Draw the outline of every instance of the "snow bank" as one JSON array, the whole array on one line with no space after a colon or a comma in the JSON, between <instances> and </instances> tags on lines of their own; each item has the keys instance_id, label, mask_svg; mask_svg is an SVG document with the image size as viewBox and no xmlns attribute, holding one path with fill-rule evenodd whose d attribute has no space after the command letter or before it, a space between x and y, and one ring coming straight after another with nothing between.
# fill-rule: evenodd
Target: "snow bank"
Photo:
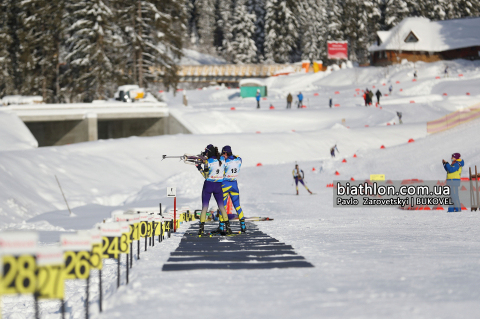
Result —
<instances>
[{"instance_id":1,"label":"snow bank","mask_svg":"<svg viewBox=\"0 0 480 319\"><path fill-rule=\"evenodd\" d=\"M38 147L38 143L29 130L20 118L6 109L4 110L0 109L0 151L31 149Z\"/></svg>"}]
</instances>

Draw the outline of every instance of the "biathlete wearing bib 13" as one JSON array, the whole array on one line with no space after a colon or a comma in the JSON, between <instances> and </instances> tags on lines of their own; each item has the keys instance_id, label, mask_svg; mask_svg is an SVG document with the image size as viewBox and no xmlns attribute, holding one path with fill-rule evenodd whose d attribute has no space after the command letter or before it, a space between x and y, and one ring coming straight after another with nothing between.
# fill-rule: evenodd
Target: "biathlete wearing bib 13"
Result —
<instances>
[{"instance_id":1,"label":"biathlete wearing bib 13","mask_svg":"<svg viewBox=\"0 0 480 319\"><path fill-rule=\"evenodd\" d=\"M222 153L226 161L225 166L225 170L223 183L222 187L223 193L224 206L226 207L228 202L229 195L238 215L240 221L241 231L244 232L246 231L246 227L244 218L243 211L240 205L239 189L238 187L237 180L240 170L242 163L242 159L239 157L232 154L231 146L223 146Z\"/></svg>"},{"instance_id":2,"label":"biathlete wearing bib 13","mask_svg":"<svg viewBox=\"0 0 480 319\"><path fill-rule=\"evenodd\" d=\"M222 185L225 167L225 162L218 152L217 148L210 144L206 147L206 151L208 159L204 165L203 170L199 164L197 167L205 179L202 191L202 212L200 218L200 225L199 234L203 234L205 219L206 221L206 214L210 200L212 193L216 201L219 209L223 216L223 219L228 221L221 224L221 232L224 233L230 228L227 215L223 203L223 196Z\"/></svg>"}]
</instances>

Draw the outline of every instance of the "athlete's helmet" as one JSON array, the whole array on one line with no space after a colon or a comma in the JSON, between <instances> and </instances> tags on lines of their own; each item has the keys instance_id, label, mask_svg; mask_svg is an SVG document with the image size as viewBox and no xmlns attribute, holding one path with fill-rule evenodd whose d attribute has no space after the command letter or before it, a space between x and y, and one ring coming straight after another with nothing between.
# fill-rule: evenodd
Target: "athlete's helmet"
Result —
<instances>
[{"instance_id":1,"label":"athlete's helmet","mask_svg":"<svg viewBox=\"0 0 480 319\"><path fill-rule=\"evenodd\" d=\"M460 153L453 153L452 156L452 158L459 159L460 159L461 156Z\"/></svg>"}]
</instances>

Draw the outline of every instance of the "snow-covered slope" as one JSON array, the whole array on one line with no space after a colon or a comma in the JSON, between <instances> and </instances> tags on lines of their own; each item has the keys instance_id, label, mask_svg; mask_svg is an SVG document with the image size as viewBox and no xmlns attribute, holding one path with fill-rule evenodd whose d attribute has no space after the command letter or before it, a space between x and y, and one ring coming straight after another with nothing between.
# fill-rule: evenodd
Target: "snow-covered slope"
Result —
<instances>
[{"instance_id":1,"label":"snow-covered slope","mask_svg":"<svg viewBox=\"0 0 480 319\"><path fill-rule=\"evenodd\" d=\"M200 152L209 142L220 147L227 144L244 159L239 181L242 208L247 216L269 216L276 220L257 224L261 230L289 245L316 267L309 269L284 269L268 270L165 272L159 271L172 251L177 247L185 228L168 240L144 253L140 261L135 261L129 284L116 292L116 263L107 261L104 270L104 313L100 315L94 302L89 305L94 318L114 318L168 316L179 318L224 316L230 318L476 318L480 310L478 302L480 225L475 212L448 214L441 211L405 211L394 208L332 208L332 189L324 187L335 179L367 179L370 174L385 174L388 179L440 179L446 177L441 162L455 152L461 153L467 167L480 163L479 119L441 134L427 135L425 123L459 108L477 103L480 99L480 62L449 61L451 77L437 79L445 63L417 64L419 79L412 81L413 65L407 64L381 68L357 68L312 75L294 75L268 79L270 96L262 102L262 109L256 111L254 99L241 100L237 89L212 88L186 91L191 106L183 107L180 96L167 95L169 107L196 134L122 139L26 150L2 151L0 158L0 226L4 229L38 229L43 245L55 242L61 232L87 228L107 217L114 209L142 206L172 205L172 200L166 197L165 187L177 186L178 206L199 207L203 179L194 167L175 160L161 160L161 154L177 155ZM34 307L30 297L5 297L3 310L7 318L32 317ZM84 282L68 281L67 308L71 318L83 317ZM381 107L364 107L360 90L381 88L385 96L391 84L394 91L381 99ZM317 194L311 196L300 186L300 195L296 197L291 173L296 161L304 171L307 186ZM284 110L286 94L304 92L306 109ZM58 303L44 302L41 315L58 316ZM69 217L54 175L58 177L75 216ZM91 281L91 301L98 297L96 278ZM330 158L329 148L338 144L337 158ZM404 112L402 126L395 117L396 111ZM328 108L328 99L331 95L338 107Z\"/></svg>"},{"instance_id":2,"label":"snow-covered slope","mask_svg":"<svg viewBox=\"0 0 480 319\"><path fill-rule=\"evenodd\" d=\"M0 107L0 151L18 150L27 149L32 149L38 147L38 143L32 134L21 120L16 115L11 113L7 109L3 110Z\"/></svg>"}]
</instances>

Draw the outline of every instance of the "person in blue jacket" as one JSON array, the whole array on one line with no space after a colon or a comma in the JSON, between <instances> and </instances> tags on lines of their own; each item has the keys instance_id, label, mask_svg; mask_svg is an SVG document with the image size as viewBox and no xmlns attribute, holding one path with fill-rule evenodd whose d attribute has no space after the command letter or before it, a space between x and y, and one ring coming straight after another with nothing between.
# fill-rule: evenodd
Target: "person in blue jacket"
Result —
<instances>
[{"instance_id":1,"label":"person in blue jacket","mask_svg":"<svg viewBox=\"0 0 480 319\"><path fill-rule=\"evenodd\" d=\"M464 161L460 157L462 156L458 153L454 153L452 156L452 162L451 164L442 159L444 168L447 173L447 181L446 179L447 184L450 188L452 203L453 201L453 206L448 208L448 212L461 212L461 205L459 197L458 189L460 185L462 168L464 165Z\"/></svg>"},{"instance_id":2,"label":"person in blue jacket","mask_svg":"<svg viewBox=\"0 0 480 319\"><path fill-rule=\"evenodd\" d=\"M261 95L260 90L257 90L256 99L257 103L257 107L259 110L260 106L260 101Z\"/></svg>"},{"instance_id":3,"label":"person in blue jacket","mask_svg":"<svg viewBox=\"0 0 480 319\"><path fill-rule=\"evenodd\" d=\"M298 100L298 108L301 108L303 104L303 95L300 91L298 95L297 94Z\"/></svg>"},{"instance_id":4,"label":"person in blue jacket","mask_svg":"<svg viewBox=\"0 0 480 319\"><path fill-rule=\"evenodd\" d=\"M231 147L227 145L222 148L222 154L225 159L225 166L224 177L222 187L223 192L224 206L227 207L228 197L230 198L238 216L240 224L241 232L244 233L246 232L246 226L243 211L240 205L240 192L238 187L237 180L240 170L242 163L241 157L233 155Z\"/></svg>"}]
</instances>

